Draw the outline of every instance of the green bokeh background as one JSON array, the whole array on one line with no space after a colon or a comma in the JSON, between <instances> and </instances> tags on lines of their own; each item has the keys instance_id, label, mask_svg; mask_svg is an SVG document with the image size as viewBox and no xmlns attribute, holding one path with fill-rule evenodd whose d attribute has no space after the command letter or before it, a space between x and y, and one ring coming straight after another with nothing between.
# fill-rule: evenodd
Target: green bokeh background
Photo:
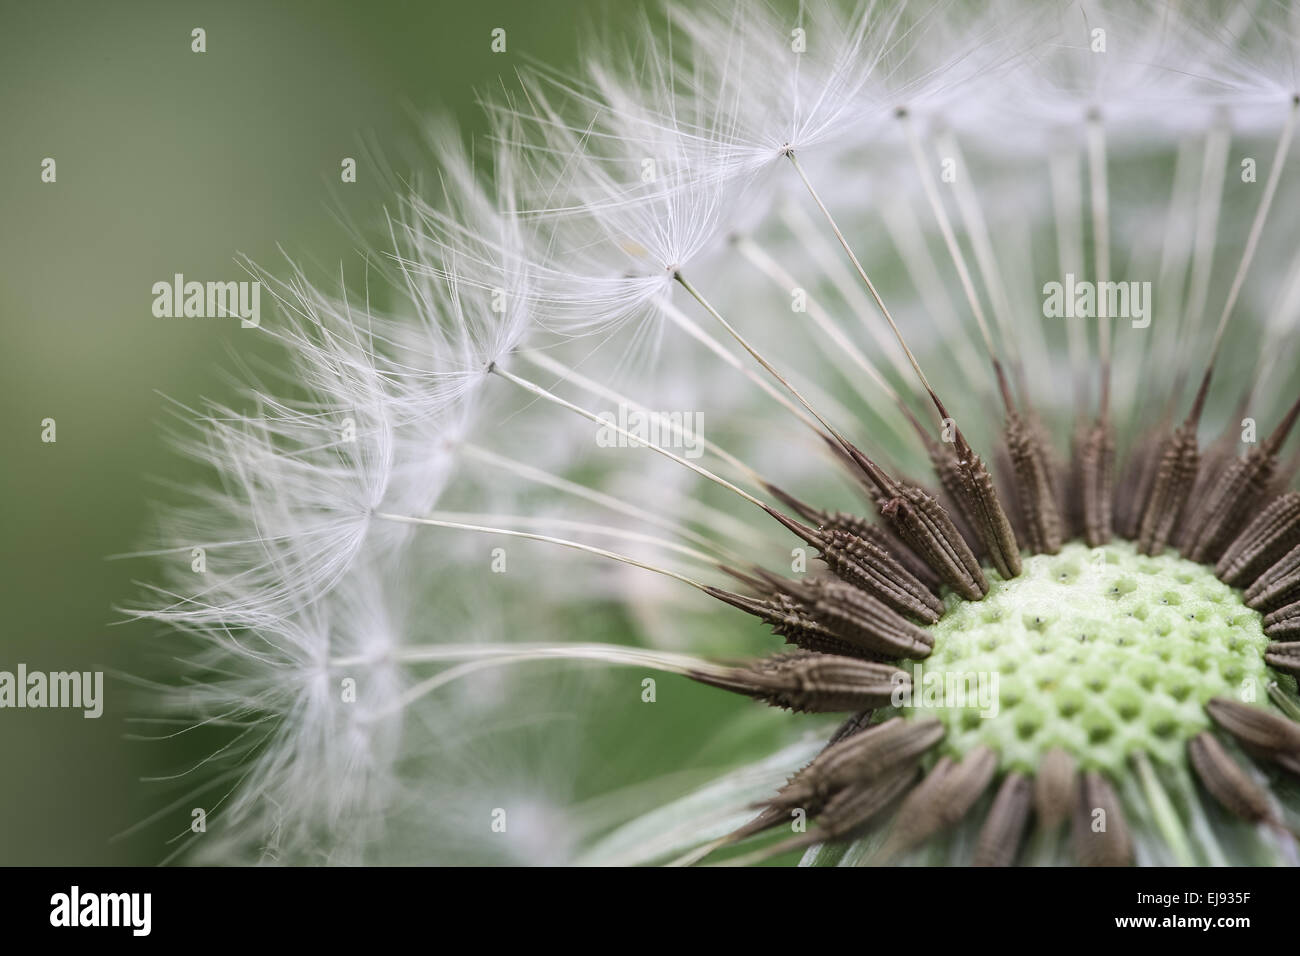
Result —
<instances>
[{"instance_id":1,"label":"green bokeh background","mask_svg":"<svg viewBox=\"0 0 1300 956\"><path fill-rule=\"evenodd\" d=\"M258 334L221 320L159 320L151 315L151 285L178 272L197 279L241 279L236 254L271 264L285 250L325 265L351 255L351 243L335 217L375 223L384 200L377 168L365 158L371 145L402 171L421 116L444 108L471 130L478 123L474 97L529 56L562 66L578 57L587 24L632 17L633 6L592 0L488 2L269 2L265 1L0 3L0 217L0 316L5 334L0 349L0 592L5 610L0 669L91 670L148 675L159 637L144 627L116 625L114 606L134 594L133 580L150 576L142 562L105 560L147 541L152 478L183 482L192 476L161 438L166 394L184 403L233 394L223 371L266 348ZM128 717L142 713L140 691L108 675L104 717L90 721L73 711L0 711L0 864L157 863L187 820L167 817L120 840L112 838L164 806L166 791L141 779L182 769L192 743L131 741ZM362 160L356 185L339 184L339 163L345 155ZM506 54L491 53L490 32L499 25L509 32ZM190 33L197 26L207 30L207 53L192 53ZM43 158L57 160L57 183L40 182ZM41 420L57 421L57 443L41 443Z\"/></svg>"}]
</instances>

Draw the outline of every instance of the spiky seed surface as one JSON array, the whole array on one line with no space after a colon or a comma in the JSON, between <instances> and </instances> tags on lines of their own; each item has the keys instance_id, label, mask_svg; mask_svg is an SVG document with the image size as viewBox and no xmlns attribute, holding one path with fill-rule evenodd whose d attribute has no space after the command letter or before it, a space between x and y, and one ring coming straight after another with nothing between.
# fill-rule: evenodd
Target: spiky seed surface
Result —
<instances>
[{"instance_id":1,"label":"spiky seed surface","mask_svg":"<svg viewBox=\"0 0 1300 956\"><path fill-rule=\"evenodd\" d=\"M1270 645L1265 656L1266 663L1279 670L1293 674L1300 673L1300 642L1280 642Z\"/></svg>"},{"instance_id":2,"label":"spiky seed surface","mask_svg":"<svg viewBox=\"0 0 1300 956\"><path fill-rule=\"evenodd\" d=\"M1004 435L1008 458L1014 474L1015 499L1026 538L1026 546L1034 553L1057 553L1062 545L1062 522L1058 507L1048 458L1034 430L1028 426L1020 416L1012 414L1008 419Z\"/></svg>"},{"instance_id":3,"label":"spiky seed surface","mask_svg":"<svg viewBox=\"0 0 1300 956\"><path fill-rule=\"evenodd\" d=\"M698 673L690 675L703 683L749 696L768 704L798 712L844 712L888 704L896 686L907 684L911 680L904 671L889 665L852 658L806 651L797 651L754 661L744 666L729 668L723 673Z\"/></svg>"},{"instance_id":4,"label":"spiky seed surface","mask_svg":"<svg viewBox=\"0 0 1300 956\"><path fill-rule=\"evenodd\" d=\"M1288 552L1259 577L1245 592L1245 599L1250 606L1262 611L1268 611L1280 608L1300 598L1300 544Z\"/></svg>"},{"instance_id":5,"label":"spiky seed surface","mask_svg":"<svg viewBox=\"0 0 1300 956\"><path fill-rule=\"evenodd\" d=\"M925 623L935 623L943 611L942 602L885 550L873 542L843 531L824 532L825 543L821 550L821 559L841 579L863 589L900 613L909 615Z\"/></svg>"},{"instance_id":6,"label":"spiky seed surface","mask_svg":"<svg viewBox=\"0 0 1300 956\"><path fill-rule=\"evenodd\" d=\"M1269 490L1278 466L1276 454L1258 447L1251 449L1244 458L1231 460L1215 480L1201 505L1192 516L1191 526L1200 529L1187 553L1192 560L1214 563L1254 514Z\"/></svg>"},{"instance_id":7,"label":"spiky seed surface","mask_svg":"<svg viewBox=\"0 0 1300 956\"><path fill-rule=\"evenodd\" d=\"M963 493L969 503L967 511L973 521L976 533L982 542L997 572L1006 579L1020 574L1021 559L1016 536L996 491L992 477L979 456L972 454L960 462Z\"/></svg>"},{"instance_id":8,"label":"spiky seed surface","mask_svg":"<svg viewBox=\"0 0 1300 956\"><path fill-rule=\"evenodd\" d=\"M1266 634L1275 640L1283 641L1289 639L1291 635L1300 634L1300 600L1286 605L1266 615L1263 620Z\"/></svg>"},{"instance_id":9,"label":"spiky seed surface","mask_svg":"<svg viewBox=\"0 0 1300 956\"><path fill-rule=\"evenodd\" d=\"M824 838L841 839L851 836L897 798L910 785L916 774L916 766L909 764L877 778L866 778L847 787L836 794L818 819L818 833L810 833L806 841L810 844Z\"/></svg>"},{"instance_id":10,"label":"spiky seed surface","mask_svg":"<svg viewBox=\"0 0 1300 956\"><path fill-rule=\"evenodd\" d=\"M1146 501L1139 527L1138 546L1141 552L1148 555L1158 555L1163 551L1184 510L1196 479L1199 463L1199 450L1195 425L1185 424L1174 431L1162 448L1150 494Z\"/></svg>"},{"instance_id":11,"label":"spiky seed surface","mask_svg":"<svg viewBox=\"0 0 1300 956\"><path fill-rule=\"evenodd\" d=\"M830 629L835 635L865 651L886 657L919 659L929 655L934 640L928 631L910 622L871 595L842 581L823 580L808 583L805 587L808 592L807 607L809 613L816 622Z\"/></svg>"},{"instance_id":12,"label":"spiky seed surface","mask_svg":"<svg viewBox=\"0 0 1300 956\"><path fill-rule=\"evenodd\" d=\"M802 807L815 816L834 795L844 788L862 781L875 779L914 762L942 738L945 729L934 719L912 720L892 718L826 748L811 763L792 778L771 801L772 806L786 808Z\"/></svg>"},{"instance_id":13,"label":"spiky seed surface","mask_svg":"<svg viewBox=\"0 0 1300 956\"><path fill-rule=\"evenodd\" d=\"M933 570L891 530L881 525L868 523L865 519L839 512L829 514L825 527L831 530L837 529L845 531L872 542L887 552L933 593L937 593L943 584Z\"/></svg>"},{"instance_id":14,"label":"spiky seed surface","mask_svg":"<svg viewBox=\"0 0 1300 956\"><path fill-rule=\"evenodd\" d=\"M1300 543L1300 493L1291 492L1280 496L1268 505L1228 548L1216 566L1216 572L1225 582L1238 587L1248 587L1265 571L1293 547Z\"/></svg>"},{"instance_id":15,"label":"spiky seed surface","mask_svg":"<svg viewBox=\"0 0 1300 956\"><path fill-rule=\"evenodd\" d=\"M978 561L946 512L933 497L917 487L901 486L897 495L885 500L880 511L890 522L895 531L911 549L924 559L946 585L968 600L977 601L988 591L988 584Z\"/></svg>"}]
</instances>

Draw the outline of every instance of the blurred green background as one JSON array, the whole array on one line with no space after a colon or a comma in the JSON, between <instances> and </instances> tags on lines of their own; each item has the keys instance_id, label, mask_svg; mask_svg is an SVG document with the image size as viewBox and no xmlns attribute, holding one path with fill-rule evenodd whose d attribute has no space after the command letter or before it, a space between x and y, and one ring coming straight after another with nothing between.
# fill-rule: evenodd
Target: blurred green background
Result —
<instances>
[{"instance_id":1,"label":"blurred green background","mask_svg":"<svg viewBox=\"0 0 1300 956\"><path fill-rule=\"evenodd\" d=\"M266 347L264 335L223 320L156 319L150 286L179 272L201 280L245 278L233 258L240 252L269 265L284 250L325 265L352 254L338 214L368 226L380 216L383 195L377 169L364 158L372 145L400 172L418 133L417 117L445 108L472 132L478 122L473 97L530 56L561 66L577 57L587 23L631 17L634 6L586 0L538 2L267 2L263 0L5 3L0 4L0 211L0 309L5 333L1 350L0 589L6 610L0 669L91 670L146 675L156 666L157 637L151 629L119 625L114 605L129 599L149 570L143 562L105 560L147 542L152 478L183 482L192 476L161 438L165 394L185 403L233 394L222 372ZM165 806L167 790L140 781L184 767L192 743L130 741L128 717L142 713L140 691L108 674L104 717L89 721L73 710L0 710L0 864L156 863L186 820L164 818L122 839L112 839ZM356 185L339 184L340 160L349 155L361 161ZM507 29L507 53L489 50L494 27ZM207 52L191 53L191 30L206 29ZM57 443L41 442L41 421L57 421ZM40 181L45 157L57 162L57 183Z\"/></svg>"}]
</instances>

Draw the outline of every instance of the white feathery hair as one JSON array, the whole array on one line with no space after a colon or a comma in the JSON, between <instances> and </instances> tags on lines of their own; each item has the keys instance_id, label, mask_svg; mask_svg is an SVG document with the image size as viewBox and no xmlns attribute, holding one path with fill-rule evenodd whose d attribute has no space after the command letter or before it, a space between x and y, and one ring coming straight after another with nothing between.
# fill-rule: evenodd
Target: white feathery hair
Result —
<instances>
[{"instance_id":1,"label":"white feathery hair","mask_svg":"<svg viewBox=\"0 0 1300 956\"><path fill-rule=\"evenodd\" d=\"M1300 94L1300 9L1286 0L1262 0L1258 3L1237 3L1217 16L1210 9L1181 10L1194 43L1187 68L1196 78L1199 91L1213 102L1233 109L1234 123L1247 132L1274 132L1286 107L1294 107Z\"/></svg>"},{"instance_id":2,"label":"white feathery hair","mask_svg":"<svg viewBox=\"0 0 1300 956\"><path fill-rule=\"evenodd\" d=\"M1129 137L1134 143L1151 136L1151 123L1167 125L1166 136L1203 126L1213 106L1199 89L1195 71L1199 36L1187 17L1171 16L1171 8L1156 4L1115 3L1108 0L1072 0L1054 7L1054 16L1040 18L1046 33L1045 42L1032 46L1018 62L1020 66L1009 79L1023 92L1004 106L1001 125L1017 143L1016 126L1047 129L1077 125L1092 117L1104 122L1113 135Z\"/></svg>"},{"instance_id":3,"label":"white feathery hair","mask_svg":"<svg viewBox=\"0 0 1300 956\"><path fill-rule=\"evenodd\" d=\"M717 169L743 179L778 164L790 152L814 157L822 150L864 158L892 139L892 115L900 108L921 112L937 111L963 97L963 117L989 99L980 88L1010 59L1012 40L1029 31L1022 10L1019 24L1004 16L993 26L948 0L928 0L913 5L875 0L848 6L816 0L801 5L795 19L768 6L737 8L714 5L678 15L708 78L700 85L720 91L706 115L723 147L712 161ZM800 31L803 49L795 50L795 31Z\"/></svg>"},{"instance_id":4,"label":"white feathery hair","mask_svg":"<svg viewBox=\"0 0 1300 956\"><path fill-rule=\"evenodd\" d=\"M970 142L997 261L972 271L988 304L999 281L1015 315L1037 307L1029 284L1058 242L1048 164L1063 150L1085 171L1082 129L1093 106L1127 149L1142 131L1198 172L1203 127L1227 107L1238 130L1274 134L1295 94L1295 13L1278 0L1253 4L1261 15L1216 20L1167 4L1003 2L977 14L947 0L915 6L878 0L844 8L814 0L795 19L767 7L672 9L666 34L647 17L623 47L599 47L577 77L529 68L517 93L488 104L490 171L445 123L429 133L438 172L427 190L418 182L388 217L387 249L366 261L386 284L383 310L344 289L329 295L291 264L285 280L266 279L281 304L289 399L254 381L243 410L211 405L181 449L214 470L218 482L164 520L168 575L143 613L196 641L194 682L167 697L173 713L233 729L237 738L212 760L226 789L222 837L204 844L207 859L360 862L414 851L380 823L396 804L417 816L429 800L457 809L429 829L467 852L489 852L455 814L479 813L521 792L517 765L499 774L473 746L478 730L530 721L529 705L572 706L573 693L549 695L513 678L474 684L497 665L565 657L652 668L681 633L704 634L689 650L737 651L752 635L687 591L678 603L636 583L644 569L607 566L531 543L510 556L524 574L483 575L484 537L382 520L382 512L419 520L450 499L480 510L517 506L531 529L593 516L597 504L629 504L592 530L625 535L623 550L673 568L677 556L634 536L636 510L733 543L741 505L642 448L590 454L592 425L514 391L490 373L540 344L601 384L618 378L626 358L642 349L641 319L670 315L675 271L704 270L724 314L743 313L746 331L834 421L874 422L893 415L824 382L826 350L769 275L760 280L727 240L752 237L825 308L853 317L842 325L855 341L880 322L822 229L820 245L805 242L786 206L810 207L794 175L768 175L793 149L834 208L934 378L949 387L988 388L984 354L968 327L951 336L934 316L967 312L933 215L920 215L917 170L903 160L895 110L918 113L931 146L949 130ZM739 460L846 501L817 454L818 438L791 426L743 376L752 364L730 340L673 334L659 359L667 371L632 392L648 406L707 409ZM803 740L756 764L725 767L716 784L622 827L602 816L608 838L584 859L643 861L724 831L766 787L811 752ZM557 838L536 840L516 856L525 861L571 859L599 829L561 807L567 770L562 752L533 814ZM583 627L590 605L622 604L630 632L624 647L513 646L540 631ZM1000 346L1025 350L1038 377L1063 336L996 318ZM1250 294L1293 315L1300 300L1300 260L1273 252L1287 278ZM909 396L912 382L890 339L867 348L890 385ZM1093 60L1081 24L1125 22L1106 61ZM1132 400L1148 345L1117 357L1116 390ZM901 470L922 470L924 456L900 443L868 449ZM1116 222L1115 235L1164 215L1163 196ZM599 409L619 393L584 391L574 377L553 387ZM985 238L954 208L958 249ZM1182 288L1193 269L1191 239L1168 284ZM488 449L464 480L455 481L467 445ZM567 482L592 491L557 504L545 496ZM527 465L554 472L555 481L522 487ZM1088 205L1078 182L1076 223L1081 251ZM190 548L207 548L207 575L189 571ZM679 621L709 625L656 635L637 632ZM754 549L785 561L788 545L764 539ZM446 606L472 597L478 614L452 615ZM357 680L357 702L340 700L340 680ZM791 50L792 28L807 29L807 51ZM1190 233L1170 210L1166 234ZM972 437L987 438L993 425L971 422ZM762 323L764 296L782 303ZM524 464L510 472L494 451ZM423 667L453 665L429 679Z\"/></svg>"},{"instance_id":5,"label":"white feathery hair","mask_svg":"<svg viewBox=\"0 0 1300 956\"><path fill-rule=\"evenodd\" d=\"M489 279L515 276L514 262L491 261L488 253L522 254L508 232L516 220L502 215L497 235L472 246L463 236L435 247L448 254L437 260L416 248L427 268L402 288L410 293L418 322L381 314L344 287L332 294L290 260L285 279L249 264L278 304L276 322L266 324L289 358L281 383L246 385L244 410L213 404L176 440L182 451L216 475L212 484L184 490L191 503L162 510L163 548L149 553L167 556L168 583L151 587L136 615L172 626L195 646L185 684L165 695L169 711L238 730L233 739L202 763L230 769L219 779L237 781L221 803L222 837L208 841L205 852L210 858L357 861L383 815L401 735L400 692L406 676L396 656L405 630L403 610L419 591L399 582L418 529L377 517L386 512L419 516L435 505L455 470L455 445L471 425L486 364L511 350L528 328L527 302L499 313L491 310ZM486 203L480 183L449 149L451 188L462 204ZM425 220L444 225L453 220L411 200ZM190 567L194 548L203 549L206 568ZM354 837L329 846L325 835L346 831ZM345 700L342 681L355 680L355 698Z\"/></svg>"},{"instance_id":6,"label":"white feathery hair","mask_svg":"<svg viewBox=\"0 0 1300 956\"><path fill-rule=\"evenodd\" d=\"M721 143L700 132L688 114L698 100L669 71L649 70L650 78L597 61L591 82L579 87L537 69L523 74L525 113L513 101L496 109L503 135L507 135L532 187L524 193L525 215L548 231L550 260L559 264L547 277L543 322L552 330L566 335L605 330L655 314L654 301L670 293L675 272L688 269L720 246L737 211L736 189L713 173ZM660 63L660 55L647 32L648 63Z\"/></svg>"},{"instance_id":7,"label":"white feathery hair","mask_svg":"<svg viewBox=\"0 0 1300 956\"><path fill-rule=\"evenodd\" d=\"M507 357L538 324L547 284L554 281L546 248L534 227L520 211L518 193L519 161L503 141L494 152L490 174L478 166L457 131L444 122L432 124L427 136L439 159L436 182L426 190L418 185L402 198L399 211L388 219L391 250L383 257L388 275L403 305L377 321L385 366L410 420L460 404L472 408L490 365Z\"/></svg>"},{"instance_id":8,"label":"white feathery hair","mask_svg":"<svg viewBox=\"0 0 1300 956\"><path fill-rule=\"evenodd\" d=\"M394 432L383 383L356 325L331 322L313 308L315 296L303 290L295 320L280 333L288 343L291 364L286 377L300 395L283 399L263 384L249 387L242 410L211 402L188 428L175 430L174 440L182 453L210 470L216 480L210 485L182 489L191 502L168 509L161 518L166 538L170 585L152 589L155 597L140 613L160 621L248 626L274 623L292 608L329 592L343 577L361 549L371 523L371 511L383 500L393 468ZM192 569L195 548L202 549L203 573Z\"/></svg>"},{"instance_id":9,"label":"white feathery hair","mask_svg":"<svg viewBox=\"0 0 1300 956\"><path fill-rule=\"evenodd\" d=\"M679 15L702 66L714 74L709 82L720 89L717 111L709 117L726 137L726 153L719 157L718 168L737 176L749 176L781 160L791 150L799 151L851 136L865 121L877 120L888 107L877 99L883 62L908 44L902 5L870 2L849 10L823 1L802 6L795 26L771 7L731 8L715 5ZM803 41L804 49L796 49L797 40Z\"/></svg>"},{"instance_id":10,"label":"white feathery hair","mask_svg":"<svg viewBox=\"0 0 1300 956\"><path fill-rule=\"evenodd\" d=\"M194 842L198 861L349 864L365 862L367 848L380 837L395 778L395 761L401 748L403 715L392 707L404 688L404 673L390 663L406 626L400 615L401 595L383 583L388 571L370 566L355 569L324 598L303 605L272 622L246 629L213 626L191 632L198 649L187 661L186 683L168 692L164 706L203 725L227 730L230 738L205 761L217 769L212 796L192 801L207 808L210 830Z\"/></svg>"}]
</instances>

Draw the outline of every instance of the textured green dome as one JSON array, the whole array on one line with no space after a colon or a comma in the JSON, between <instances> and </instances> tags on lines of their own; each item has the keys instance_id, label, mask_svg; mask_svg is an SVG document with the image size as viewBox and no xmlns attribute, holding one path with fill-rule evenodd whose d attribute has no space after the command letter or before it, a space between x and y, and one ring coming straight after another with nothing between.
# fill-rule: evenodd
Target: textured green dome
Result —
<instances>
[{"instance_id":1,"label":"textured green dome","mask_svg":"<svg viewBox=\"0 0 1300 956\"><path fill-rule=\"evenodd\" d=\"M1077 542L1064 546L1059 554L1025 557L1023 574L1009 582L989 571L990 592L984 600L972 603L949 594L943 619L930 628L936 640L932 655L915 667L913 697L905 706L910 713L938 718L949 728L943 747L956 756L986 743L1001 755L1003 768L1034 772L1044 751L1060 745L1085 767L1120 773L1130 754L1142 750L1161 762L1182 762L1187 739L1210 725L1203 704L1216 695L1249 701L1265 699L1268 681L1281 679L1262 660L1267 644L1259 614L1243 604L1240 592L1218 581L1210 569L1168 553L1155 558L1142 555L1127 541L1094 549Z\"/></svg>"}]
</instances>

